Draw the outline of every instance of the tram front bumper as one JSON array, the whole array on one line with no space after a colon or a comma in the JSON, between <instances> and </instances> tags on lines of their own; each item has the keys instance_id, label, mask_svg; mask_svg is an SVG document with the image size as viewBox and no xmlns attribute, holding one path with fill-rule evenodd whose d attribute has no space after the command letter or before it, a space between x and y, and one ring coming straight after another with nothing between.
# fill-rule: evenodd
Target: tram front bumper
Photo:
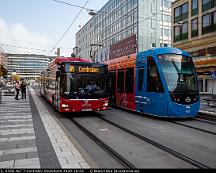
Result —
<instances>
[{"instance_id":1,"label":"tram front bumper","mask_svg":"<svg viewBox=\"0 0 216 173\"><path fill-rule=\"evenodd\" d=\"M92 111L98 111L107 110L108 108L108 100L106 99L99 99L97 100L61 100L60 108L60 112L75 112Z\"/></svg>"},{"instance_id":2,"label":"tram front bumper","mask_svg":"<svg viewBox=\"0 0 216 173\"><path fill-rule=\"evenodd\" d=\"M175 118L180 118L195 117L197 114L199 110L200 106L200 102L195 103L190 105L183 105L172 102L168 104L168 115L171 119L172 117Z\"/></svg>"}]
</instances>

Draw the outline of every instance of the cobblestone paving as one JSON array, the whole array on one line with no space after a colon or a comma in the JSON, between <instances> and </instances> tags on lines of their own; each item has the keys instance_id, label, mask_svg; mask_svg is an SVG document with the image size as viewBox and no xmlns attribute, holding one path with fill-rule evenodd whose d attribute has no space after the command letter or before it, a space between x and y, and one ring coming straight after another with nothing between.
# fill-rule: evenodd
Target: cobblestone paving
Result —
<instances>
[{"instance_id":1,"label":"cobblestone paving","mask_svg":"<svg viewBox=\"0 0 216 173\"><path fill-rule=\"evenodd\" d=\"M62 168L91 168L88 164L72 143L68 137L61 128L56 122L55 120L49 113L44 106L40 101L36 95L33 89L30 89L35 103L44 125L51 142Z\"/></svg>"},{"instance_id":2,"label":"cobblestone paving","mask_svg":"<svg viewBox=\"0 0 216 173\"><path fill-rule=\"evenodd\" d=\"M39 160L38 153L35 141L35 133L32 122L31 109L28 96L26 100L22 99L18 100L14 100L14 96L3 96L2 99L2 104L0 104L0 168L40 168L40 164Z\"/></svg>"}]
</instances>

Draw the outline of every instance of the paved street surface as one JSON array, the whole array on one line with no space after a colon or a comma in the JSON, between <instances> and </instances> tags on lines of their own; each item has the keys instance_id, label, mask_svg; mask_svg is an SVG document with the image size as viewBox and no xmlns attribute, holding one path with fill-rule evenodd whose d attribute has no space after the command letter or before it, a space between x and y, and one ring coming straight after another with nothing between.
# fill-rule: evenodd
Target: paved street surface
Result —
<instances>
[{"instance_id":1,"label":"paved street surface","mask_svg":"<svg viewBox=\"0 0 216 173\"><path fill-rule=\"evenodd\" d=\"M2 96L2 104L0 104L0 168L90 168L89 164L85 160L80 153L73 144L73 140L68 138L68 137L60 127L59 125L42 104L39 99L36 95L33 89L27 90L27 98L25 101L24 99L16 100L13 98L16 96Z\"/></svg>"},{"instance_id":2,"label":"paved street surface","mask_svg":"<svg viewBox=\"0 0 216 173\"><path fill-rule=\"evenodd\" d=\"M201 113L205 113L216 116L216 102L210 102L209 107L207 101L203 100L202 99L203 98L213 98L210 96L203 96L205 97L201 96L201 103L200 110Z\"/></svg>"},{"instance_id":3,"label":"paved street surface","mask_svg":"<svg viewBox=\"0 0 216 173\"><path fill-rule=\"evenodd\" d=\"M2 104L0 104L0 168L89 168L93 165L92 161L83 150L77 150L82 147L73 144L77 142L73 138L69 138L62 129L58 122L47 110L36 95L34 90L30 87L27 91L27 99L14 100L14 96L2 96ZM209 113L216 116L216 107L212 105L208 106L206 102L202 100L201 105L202 112Z\"/></svg>"}]
</instances>

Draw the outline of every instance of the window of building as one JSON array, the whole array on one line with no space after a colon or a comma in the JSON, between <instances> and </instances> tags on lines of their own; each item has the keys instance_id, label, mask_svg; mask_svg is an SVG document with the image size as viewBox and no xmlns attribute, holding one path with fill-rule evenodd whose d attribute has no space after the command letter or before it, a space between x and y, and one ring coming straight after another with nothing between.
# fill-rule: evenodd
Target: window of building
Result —
<instances>
[{"instance_id":1,"label":"window of building","mask_svg":"<svg viewBox=\"0 0 216 173\"><path fill-rule=\"evenodd\" d=\"M214 11L212 17L213 15L213 21L212 19L213 23L213 27L212 27L214 32L215 30L216 32L216 11Z\"/></svg>"},{"instance_id":2,"label":"window of building","mask_svg":"<svg viewBox=\"0 0 216 173\"><path fill-rule=\"evenodd\" d=\"M192 7L191 12L191 16L193 16L197 14L198 14L198 0L192 0Z\"/></svg>"},{"instance_id":3,"label":"window of building","mask_svg":"<svg viewBox=\"0 0 216 173\"><path fill-rule=\"evenodd\" d=\"M156 64L153 58L154 57L148 57L147 61L148 65L146 66L148 66L147 75L147 92L164 92L162 84L159 73L158 72Z\"/></svg>"},{"instance_id":4,"label":"window of building","mask_svg":"<svg viewBox=\"0 0 216 173\"><path fill-rule=\"evenodd\" d=\"M202 18L202 34L205 34L210 32L210 14L206 14L208 15L204 15Z\"/></svg>"},{"instance_id":5,"label":"window of building","mask_svg":"<svg viewBox=\"0 0 216 173\"><path fill-rule=\"evenodd\" d=\"M216 7L216 0L202 0L202 10L203 12L209 9Z\"/></svg>"},{"instance_id":6,"label":"window of building","mask_svg":"<svg viewBox=\"0 0 216 173\"><path fill-rule=\"evenodd\" d=\"M171 6L171 1L167 0L163 0L163 6L166 8L170 8Z\"/></svg>"},{"instance_id":7,"label":"window of building","mask_svg":"<svg viewBox=\"0 0 216 173\"><path fill-rule=\"evenodd\" d=\"M174 29L174 42L180 41L181 39L181 27L179 26L175 26Z\"/></svg>"},{"instance_id":8,"label":"window of building","mask_svg":"<svg viewBox=\"0 0 216 173\"><path fill-rule=\"evenodd\" d=\"M118 70L118 83L117 81L118 86L118 90L117 91L121 93L124 92L124 70L120 69L122 70Z\"/></svg>"},{"instance_id":9,"label":"window of building","mask_svg":"<svg viewBox=\"0 0 216 173\"><path fill-rule=\"evenodd\" d=\"M175 7L174 14L174 21L175 23L180 21L181 19L181 6L176 8Z\"/></svg>"},{"instance_id":10,"label":"window of building","mask_svg":"<svg viewBox=\"0 0 216 173\"><path fill-rule=\"evenodd\" d=\"M164 36L169 38L171 35L171 30L169 29L164 29Z\"/></svg>"},{"instance_id":11,"label":"window of building","mask_svg":"<svg viewBox=\"0 0 216 173\"><path fill-rule=\"evenodd\" d=\"M126 71L125 87L125 92L128 93L132 93L134 89L134 68L127 68Z\"/></svg>"},{"instance_id":12,"label":"window of building","mask_svg":"<svg viewBox=\"0 0 216 173\"><path fill-rule=\"evenodd\" d=\"M175 26L174 29L174 42L176 42L182 40L188 39L188 22L183 23L181 26Z\"/></svg>"},{"instance_id":13,"label":"window of building","mask_svg":"<svg viewBox=\"0 0 216 173\"><path fill-rule=\"evenodd\" d=\"M182 16L181 20L183 20L187 18L188 18L188 3L186 3L182 5Z\"/></svg>"},{"instance_id":14,"label":"window of building","mask_svg":"<svg viewBox=\"0 0 216 173\"><path fill-rule=\"evenodd\" d=\"M216 31L216 11L215 11L211 13L203 16L202 19L202 34L204 34Z\"/></svg>"},{"instance_id":15,"label":"window of building","mask_svg":"<svg viewBox=\"0 0 216 173\"><path fill-rule=\"evenodd\" d=\"M171 16L169 15L163 15L163 19L164 17L163 21L166 22L171 22Z\"/></svg>"},{"instance_id":16,"label":"window of building","mask_svg":"<svg viewBox=\"0 0 216 173\"><path fill-rule=\"evenodd\" d=\"M191 21L191 37L194 37L198 35L198 18L197 18Z\"/></svg>"},{"instance_id":17,"label":"window of building","mask_svg":"<svg viewBox=\"0 0 216 173\"><path fill-rule=\"evenodd\" d=\"M188 18L188 3L186 3L182 5L176 8L175 7L174 14L174 22L176 23L180 21Z\"/></svg>"}]
</instances>

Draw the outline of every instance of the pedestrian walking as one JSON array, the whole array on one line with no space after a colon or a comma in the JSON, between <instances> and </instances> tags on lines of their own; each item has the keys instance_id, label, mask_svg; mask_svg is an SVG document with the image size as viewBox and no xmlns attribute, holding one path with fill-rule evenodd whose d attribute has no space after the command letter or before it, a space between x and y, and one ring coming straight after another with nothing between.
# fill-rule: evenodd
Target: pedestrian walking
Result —
<instances>
[{"instance_id":1,"label":"pedestrian walking","mask_svg":"<svg viewBox=\"0 0 216 173\"><path fill-rule=\"evenodd\" d=\"M20 86L22 95L21 99L26 99L26 85L27 85L25 81L23 79Z\"/></svg>"},{"instance_id":2,"label":"pedestrian walking","mask_svg":"<svg viewBox=\"0 0 216 173\"><path fill-rule=\"evenodd\" d=\"M16 80L15 86L16 94L15 99L18 100L19 100L18 95L19 97L20 85L20 84L18 80Z\"/></svg>"}]
</instances>

